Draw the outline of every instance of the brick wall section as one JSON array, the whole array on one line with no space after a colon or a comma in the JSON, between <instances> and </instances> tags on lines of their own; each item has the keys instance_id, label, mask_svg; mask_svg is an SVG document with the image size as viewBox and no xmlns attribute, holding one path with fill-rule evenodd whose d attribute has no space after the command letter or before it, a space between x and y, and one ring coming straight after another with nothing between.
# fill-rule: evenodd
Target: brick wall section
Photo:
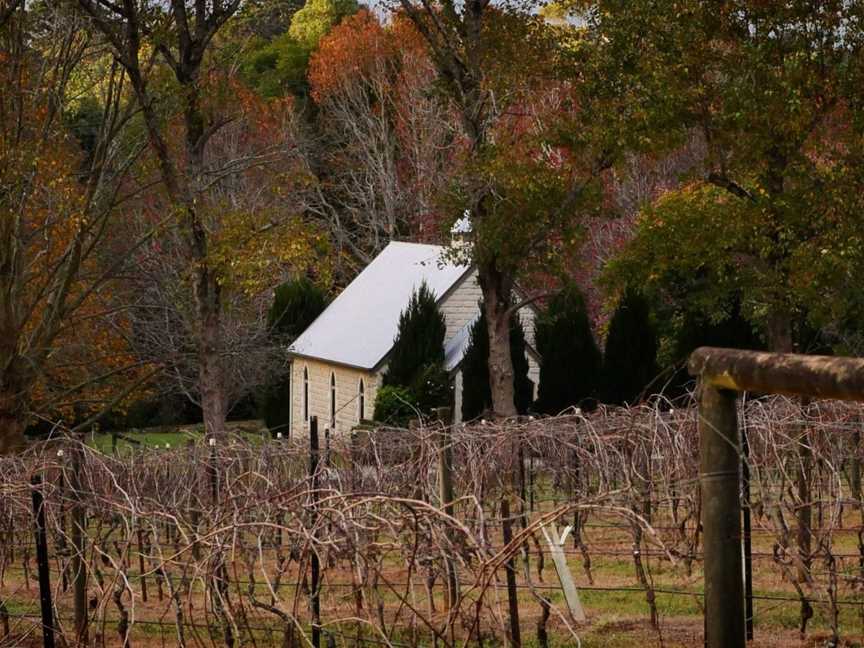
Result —
<instances>
[{"instance_id":1,"label":"brick wall section","mask_svg":"<svg viewBox=\"0 0 864 648\"><path fill-rule=\"evenodd\" d=\"M335 376L336 384L336 434L348 433L360 420L358 392L360 378L365 382L365 418L371 419L373 413L375 399L380 382L380 374L339 366L316 360L295 357L292 364L291 425L291 435L297 438L305 434L303 411L303 370L308 367L309 377L309 396L310 416L318 416L320 431L329 426L331 397L330 388L331 371Z\"/></svg>"}]
</instances>

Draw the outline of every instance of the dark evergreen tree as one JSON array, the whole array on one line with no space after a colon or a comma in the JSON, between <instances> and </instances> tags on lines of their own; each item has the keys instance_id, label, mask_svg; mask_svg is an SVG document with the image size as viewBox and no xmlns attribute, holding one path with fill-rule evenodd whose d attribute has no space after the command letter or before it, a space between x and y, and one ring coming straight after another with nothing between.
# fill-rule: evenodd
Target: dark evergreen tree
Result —
<instances>
[{"instance_id":1,"label":"dark evergreen tree","mask_svg":"<svg viewBox=\"0 0 864 648\"><path fill-rule=\"evenodd\" d=\"M268 324L273 334L287 341L291 341L300 335L323 311L327 305L327 294L307 278L302 278L297 280L284 283L275 289L274 301L268 314Z\"/></svg>"},{"instance_id":2,"label":"dark evergreen tree","mask_svg":"<svg viewBox=\"0 0 864 648\"><path fill-rule=\"evenodd\" d=\"M519 414L526 414L532 408L534 397L534 385L528 376L529 366L526 350L527 345L523 325L518 315L514 315L511 319L510 326L510 350L514 374L514 403Z\"/></svg>"},{"instance_id":3,"label":"dark evergreen tree","mask_svg":"<svg viewBox=\"0 0 864 648\"><path fill-rule=\"evenodd\" d=\"M492 400L488 366L489 347L486 326L486 319L481 303L480 308L480 314L471 327L469 335L469 343L461 363L462 379L462 419L466 421L474 419L491 407Z\"/></svg>"},{"instance_id":4,"label":"dark evergreen tree","mask_svg":"<svg viewBox=\"0 0 864 648\"><path fill-rule=\"evenodd\" d=\"M765 350L765 342L740 312L740 301L736 299L729 310L729 314L719 322L712 322L687 310L677 327L671 321L667 328L675 331L672 343L672 363L674 367L674 373L669 381L667 395L674 398L686 395L696 385L687 368L687 361L691 353L698 347L705 346L758 350Z\"/></svg>"},{"instance_id":5,"label":"dark evergreen tree","mask_svg":"<svg viewBox=\"0 0 864 648\"><path fill-rule=\"evenodd\" d=\"M383 377L384 385L397 385L411 388L415 386L420 375L429 371L429 367L442 366L444 359L444 341L446 333L446 323L437 303L436 297L424 281L413 293L406 308L400 315L398 330L388 361L387 369Z\"/></svg>"},{"instance_id":6,"label":"dark evergreen tree","mask_svg":"<svg viewBox=\"0 0 864 648\"><path fill-rule=\"evenodd\" d=\"M657 361L658 341L651 319L649 306L643 295L628 287L621 299L611 320L605 348L603 368L603 401L612 404L633 404L638 401L645 391L658 376L659 372Z\"/></svg>"},{"instance_id":7,"label":"dark evergreen tree","mask_svg":"<svg viewBox=\"0 0 864 648\"><path fill-rule=\"evenodd\" d=\"M272 336L280 342L287 345L302 333L327 306L327 294L305 277L298 280L287 282L276 288L273 304L268 314L268 322ZM260 414L271 433L287 430L290 423L290 397L291 391L290 372L284 371L274 376L263 389L260 399Z\"/></svg>"},{"instance_id":8,"label":"dark evergreen tree","mask_svg":"<svg viewBox=\"0 0 864 648\"><path fill-rule=\"evenodd\" d=\"M583 296L575 285L569 284L552 298L546 310L537 320L536 331L537 350L541 357L537 407L539 411L552 415L557 414L569 407L577 406L584 407L598 397L602 373L602 356L593 335Z\"/></svg>"},{"instance_id":9,"label":"dark evergreen tree","mask_svg":"<svg viewBox=\"0 0 864 648\"><path fill-rule=\"evenodd\" d=\"M468 347L462 361L463 384L462 399L462 418L467 421L476 418L492 407L492 400L488 366L489 350L485 313L481 303L480 315L471 327ZM528 362L526 356L526 344L523 327L517 314L511 319L510 336L510 347L514 373L514 400L518 412L524 414L530 409L533 398L533 384L528 376Z\"/></svg>"}]
</instances>

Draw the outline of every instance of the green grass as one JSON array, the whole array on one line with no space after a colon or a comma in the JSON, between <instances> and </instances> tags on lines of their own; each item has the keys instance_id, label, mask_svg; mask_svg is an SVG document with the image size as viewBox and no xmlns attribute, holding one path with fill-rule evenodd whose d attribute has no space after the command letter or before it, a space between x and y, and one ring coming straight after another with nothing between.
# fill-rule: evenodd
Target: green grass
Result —
<instances>
[{"instance_id":1,"label":"green grass","mask_svg":"<svg viewBox=\"0 0 864 648\"><path fill-rule=\"evenodd\" d=\"M122 436L140 442L136 444L121 437L117 438L116 443L117 451L121 453L136 449L147 448L164 448L168 443L172 449L180 447L191 441L200 440L204 432L203 424L197 424L178 427L168 427L133 429L118 431ZM229 423L228 427L233 433L243 437L248 441L254 443L262 441L261 426L256 420L237 423ZM88 435L87 442L90 446L103 453L108 454L112 452L112 432L106 432L93 435ZM259 428L255 432L252 428Z\"/></svg>"}]
</instances>

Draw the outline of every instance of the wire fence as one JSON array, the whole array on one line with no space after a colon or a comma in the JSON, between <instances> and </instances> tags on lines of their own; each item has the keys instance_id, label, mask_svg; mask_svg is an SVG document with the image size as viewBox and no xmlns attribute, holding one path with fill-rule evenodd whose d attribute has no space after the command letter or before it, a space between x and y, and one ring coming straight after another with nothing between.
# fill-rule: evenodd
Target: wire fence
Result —
<instances>
[{"instance_id":1,"label":"wire fence","mask_svg":"<svg viewBox=\"0 0 864 648\"><path fill-rule=\"evenodd\" d=\"M408 430L384 428L324 439L316 451L308 438L253 441L247 436L226 436L171 449L129 448L107 455L71 439L36 444L23 456L0 460L0 645L22 645L55 633L68 645L85 638L93 645L268 646L339 645L444 646L519 643L528 631L539 646L579 641L610 596L625 597L644 612L647 631L663 637L665 599L681 601L670 608L698 616L702 606L696 411L659 401L650 406L540 419L450 427L432 423ZM776 397L748 402L742 410L742 427L748 438L755 600L793 610L802 636L816 623L835 640L860 635L864 603L864 511L861 500L861 406L831 402L800 403ZM571 527L565 544L559 541L564 526ZM568 595L568 582L575 583L576 599Z\"/></svg>"}]
</instances>

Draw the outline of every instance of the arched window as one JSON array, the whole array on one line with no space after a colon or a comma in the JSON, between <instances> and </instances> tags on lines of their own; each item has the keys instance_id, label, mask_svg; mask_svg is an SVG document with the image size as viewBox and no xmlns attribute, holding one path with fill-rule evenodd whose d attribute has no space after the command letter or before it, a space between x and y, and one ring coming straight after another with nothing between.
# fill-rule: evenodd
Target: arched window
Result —
<instances>
[{"instance_id":1,"label":"arched window","mask_svg":"<svg viewBox=\"0 0 864 648\"><path fill-rule=\"evenodd\" d=\"M303 420L308 423L310 414L309 409L309 380L308 367L304 367L303 376Z\"/></svg>"},{"instance_id":2,"label":"arched window","mask_svg":"<svg viewBox=\"0 0 864 648\"><path fill-rule=\"evenodd\" d=\"M331 372L330 385L330 429L335 430L336 412L336 384L335 373Z\"/></svg>"},{"instance_id":3,"label":"arched window","mask_svg":"<svg viewBox=\"0 0 864 648\"><path fill-rule=\"evenodd\" d=\"M360 378L359 382L358 393L358 421L361 421L365 419L365 384L363 378Z\"/></svg>"}]
</instances>

